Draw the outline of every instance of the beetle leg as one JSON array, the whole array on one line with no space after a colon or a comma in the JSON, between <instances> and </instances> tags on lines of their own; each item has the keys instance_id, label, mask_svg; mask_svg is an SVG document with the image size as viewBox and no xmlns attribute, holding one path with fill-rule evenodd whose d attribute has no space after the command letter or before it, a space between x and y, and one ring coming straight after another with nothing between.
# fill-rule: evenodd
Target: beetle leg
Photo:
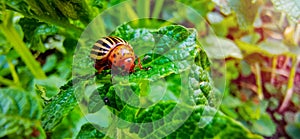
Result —
<instances>
[{"instance_id":1,"label":"beetle leg","mask_svg":"<svg viewBox=\"0 0 300 139\"><path fill-rule=\"evenodd\" d=\"M152 68L150 67L142 67L142 65L139 57L138 59L138 64L137 64L140 69L143 70L150 70Z\"/></svg>"},{"instance_id":2,"label":"beetle leg","mask_svg":"<svg viewBox=\"0 0 300 139\"><path fill-rule=\"evenodd\" d=\"M110 66L108 65L104 65L100 67L98 67L97 71L98 69L98 74L100 74L103 70L108 68Z\"/></svg>"},{"instance_id":3,"label":"beetle leg","mask_svg":"<svg viewBox=\"0 0 300 139\"><path fill-rule=\"evenodd\" d=\"M98 74L100 74L103 70L105 67L102 67L98 69Z\"/></svg>"},{"instance_id":4,"label":"beetle leg","mask_svg":"<svg viewBox=\"0 0 300 139\"><path fill-rule=\"evenodd\" d=\"M139 59L136 55L136 58L138 62L138 64L134 66L137 67L137 66L142 70L149 70L152 68L150 67L144 67L142 66L140 58ZM135 71L134 68L131 70L131 73Z\"/></svg>"}]
</instances>

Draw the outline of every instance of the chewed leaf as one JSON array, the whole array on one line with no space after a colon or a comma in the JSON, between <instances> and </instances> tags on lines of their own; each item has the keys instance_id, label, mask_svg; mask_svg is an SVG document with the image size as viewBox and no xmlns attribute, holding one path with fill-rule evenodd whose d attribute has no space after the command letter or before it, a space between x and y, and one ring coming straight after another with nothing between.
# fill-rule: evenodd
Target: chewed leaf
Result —
<instances>
[{"instance_id":1,"label":"chewed leaf","mask_svg":"<svg viewBox=\"0 0 300 139\"><path fill-rule=\"evenodd\" d=\"M80 101L80 98L83 92L84 92L83 89L88 82L85 81L85 78L75 78L60 88L60 92L55 96L54 96L49 104L47 104L43 110L42 117L42 125L45 130L48 131L52 129L59 124L62 119L71 111L75 108L74 107L78 105L78 101Z\"/></svg>"},{"instance_id":2,"label":"chewed leaf","mask_svg":"<svg viewBox=\"0 0 300 139\"><path fill-rule=\"evenodd\" d=\"M126 75L116 74L112 71L112 78L110 83L106 83L90 96L89 108L91 113L101 109L104 104L108 105L112 113L117 116L115 120L120 130L131 136L136 136L143 138L164 137L178 129L192 113L194 110L194 106L203 106L208 105L213 106L219 104L213 100L218 100L213 92L213 83L207 70L209 63L207 56L197 41L197 35L196 30L177 25L167 26L161 28L157 30L153 29L134 29L129 25L125 24L116 29L111 35L120 37L131 43L135 53L141 54L139 56L142 60L142 66L148 69L140 69L136 68L134 72ZM205 108L202 113L197 113L201 117L201 115L207 117L207 122L205 125L211 122L216 111L209 112ZM108 137L116 137L116 134L108 128ZM124 126L130 128L130 132L123 130ZM101 80L102 76L98 76L97 80ZM201 118L198 121L194 123L199 123ZM105 102L96 102L100 100Z\"/></svg>"},{"instance_id":3,"label":"chewed leaf","mask_svg":"<svg viewBox=\"0 0 300 139\"><path fill-rule=\"evenodd\" d=\"M0 103L0 137L9 136L29 137L32 132L39 132L40 137L45 137L44 131L41 129L41 125L40 121L42 110L41 103L37 100L39 99L35 97L22 90L15 89L11 88L6 88L8 89L0 89L0 98L1 96Z\"/></svg>"},{"instance_id":4,"label":"chewed leaf","mask_svg":"<svg viewBox=\"0 0 300 139\"><path fill-rule=\"evenodd\" d=\"M93 113L102 109L104 104L108 106L110 113L114 118L111 124L106 128L98 128L106 137L117 138L119 133L126 135L126 137L151 138L161 138L166 137L168 138L188 136L196 136L201 135L200 138L213 137L210 133L200 134L211 128L212 124L222 125L231 124L238 127L231 131L231 128L223 132L221 128L217 131L213 131L221 137L228 137L226 133L241 132L237 137L249 137L243 134L253 135L247 130L239 127L243 126L233 123L214 121L216 116L222 120L227 120L227 117L218 114L217 108L220 103L221 97L214 89L212 80L208 72L209 62L208 58L197 40L197 32L193 29L188 29L182 26L176 25L166 26L159 29L133 29L129 24L124 24L115 30L111 35L120 37L129 42L142 60L142 66L148 69L142 69L136 68L134 72L129 74L118 74L111 71L113 79L104 81L102 76L97 76L96 81L104 82L89 98L88 110ZM86 133L86 128L81 130ZM192 132L185 135L186 131ZM96 129L88 129L93 132ZM195 129L200 131L191 130L189 129ZM100 122L98 126L102 127Z\"/></svg>"}]
</instances>

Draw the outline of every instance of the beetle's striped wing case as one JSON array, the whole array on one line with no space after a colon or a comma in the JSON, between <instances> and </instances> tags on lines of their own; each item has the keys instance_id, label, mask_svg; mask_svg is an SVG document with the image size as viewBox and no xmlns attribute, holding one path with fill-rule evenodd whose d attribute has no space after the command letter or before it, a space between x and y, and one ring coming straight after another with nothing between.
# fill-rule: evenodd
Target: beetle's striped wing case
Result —
<instances>
[{"instance_id":1,"label":"beetle's striped wing case","mask_svg":"<svg viewBox=\"0 0 300 139\"><path fill-rule=\"evenodd\" d=\"M94 44L90 54L90 57L95 60L103 60L101 59L106 58L113 49L114 48L119 45L123 44L124 45L129 45L128 42L127 42L120 38L118 37L111 36L107 37L104 37L100 39Z\"/></svg>"}]
</instances>

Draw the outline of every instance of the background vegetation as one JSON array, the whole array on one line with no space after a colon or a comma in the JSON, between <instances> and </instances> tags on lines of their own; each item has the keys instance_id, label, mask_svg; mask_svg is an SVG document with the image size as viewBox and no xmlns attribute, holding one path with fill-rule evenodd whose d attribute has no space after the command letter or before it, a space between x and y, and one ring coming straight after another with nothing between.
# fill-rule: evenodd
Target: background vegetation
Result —
<instances>
[{"instance_id":1,"label":"background vegetation","mask_svg":"<svg viewBox=\"0 0 300 139\"><path fill-rule=\"evenodd\" d=\"M190 49L199 51L205 49L212 63L206 61L206 54L202 52L196 53L192 51L186 52L196 59L200 57L201 61L197 61L197 70L201 69L201 80L208 83L204 88L206 95L212 93L212 80L204 75L208 75L208 71L212 70L214 74L226 77L226 85L221 82L214 80L214 85L224 93L221 105L212 122L206 128L198 128L196 115L204 111L205 100L197 101L197 108L190 119L181 127L166 138L184 137L187 133L196 137L209 138L213 137L252 138L300 138L300 70L299 66L300 22L300 2L296 0L245 0L241 1L231 0L176 0L191 7L202 16L204 20L195 25L196 19L190 18L188 12L184 12L168 22L164 21L139 21L116 28L113 27L119 25L110 20L99 21L99 30L105 33L108 29L117 31L113 33L125 39L136 39L141 27L146 27L141 36L154 34L158 32L168 34L178 42L187 43L189 38L193 38L192 33L187 29L177 26L169 26L174 22L179 22L186 27L198 29L196 33L202 38L197 41L192 41L197 47ZM102 137L107 137L86 121L75 96L87 82L72 73L74 55L80 36L91 21L102 12L124 1L121 0L11 0L1 1L0 0L0 87L0 137L7 138L62 138L71 137L75 138ZM129 121L147 122L140 117L149 117L153 120L164 116L169 111L163 109L174 108L174 101L162 102L151 107L139 117L130 118L129 114L139 110L124 105L115 95L106 79L111 77L104 73L94 78L100 85L95 94L110 97L107 106L97 104L100 100L89 98L83 100L91 113L100 109L98 105L112 111ZM171 14L162 12L162 8L171 9L172 2L165 0L154 1L136 0L137 8L128 6L124 9L130 14L124 15L124 20L144 15L155 18L172 16ZM157 65L149 77L141 71L131 77L132 81L141 84L135 78L151 79L158 75L169 83L174 83L177 78L178 69L170 68L170 65ZM136 137L144 137L143 128L132 131L121 131L125 136ZM162 58L153 58L154 63L167 59ZM149 113L164 113L157 117L149 115ZM223 55L219 55L220 50L218 44L222 44ZM85 61L76 61L75 64L85 63ZM108 26L103 26L100 22L105 22ZM195 101L202 96L194 96ZM177 34L184 37L175 38ZM109 119L102 118L104 122ZM118 113L123 110L128 112ZM161 72L162 67L166 69ZM154 66L148 61L150 66ZM170 50L170 54L174 51Z\"/></svg>"}]
</instances>

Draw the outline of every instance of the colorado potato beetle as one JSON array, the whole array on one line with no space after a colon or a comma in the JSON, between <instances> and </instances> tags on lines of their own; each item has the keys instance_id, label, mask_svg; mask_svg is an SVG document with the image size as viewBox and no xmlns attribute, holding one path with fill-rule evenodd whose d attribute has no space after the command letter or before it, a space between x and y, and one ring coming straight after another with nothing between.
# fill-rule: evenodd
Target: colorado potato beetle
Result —
<instances>
[{"instance_id":1,"label":"colorado potato beetle","mask_svg":"<svg viewBox=\"0 0 300 139\"><path fill-rule=\"evenodd\" d=\"M132 73L134 70L136 57L134 53L133 49L129 43L122 39L118 37L112 36L107 36L109 37L104 37L100 39L94 44L90 54L90 56L95 62L94 68L98 70L98 73L105 69L111 69L115 71L126 73ZM142 70L142 67L140 63L140 60L138 58L138 65Z\"/></svg>"}]
</instances>

